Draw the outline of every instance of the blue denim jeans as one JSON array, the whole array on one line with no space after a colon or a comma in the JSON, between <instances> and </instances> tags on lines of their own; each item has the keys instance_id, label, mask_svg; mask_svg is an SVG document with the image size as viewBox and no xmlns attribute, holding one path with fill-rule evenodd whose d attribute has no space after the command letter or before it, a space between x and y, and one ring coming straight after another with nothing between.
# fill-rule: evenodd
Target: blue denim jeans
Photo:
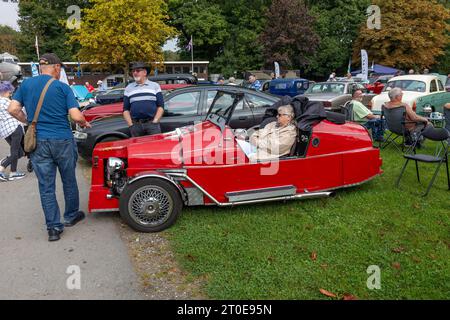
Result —
<instances>
[{"instance_id":1,"label":"blue denim jeans","mask_svg":"<svg viewBox=\"0 0 450 320\"><path fill-rule=\"evenodd\" d=\"M385 125L384 120L378 119L372 119L363 124L363 126L367 128L372 130L372 136L375 141L383 141L383 138L385 129Z\"/></svg>"},{"instance_id":2,"label":"blue denim jeans","mask_svg":"<svg viewBox=\"0 0 450 320\"><path fill-rule=\"evenodd\" d=\"M79 192L75 172L78 156L76 146L74 139L60 140L52 140L38 140L36 149L31 155L31 160L38 180L41 203L45 217L47 229L56 229L63 230L64 226L60 220L60 212L56 197L55 189L56 179L56 169L58 169L60 174L63 185L65 204L64 220L68 222L72 221L78 215L79 209Z\"/></svg>"}]
</instances>

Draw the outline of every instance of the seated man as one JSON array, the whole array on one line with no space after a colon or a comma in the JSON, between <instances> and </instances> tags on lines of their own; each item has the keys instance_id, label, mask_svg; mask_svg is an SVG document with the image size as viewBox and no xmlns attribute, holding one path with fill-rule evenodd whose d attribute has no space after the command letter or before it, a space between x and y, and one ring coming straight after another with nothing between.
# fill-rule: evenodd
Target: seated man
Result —
<instances>
[{"instance_id":1,"label":"seated man","mask_svg":"<svg viewBox=\"0 0 450 320\"><path fill-rule=\"evenodd\" d=\"M383 123L381 119L377 116L372 113L369 109L362 104L363 94L362 90L355 90L352 96L352 100L351 102L353 106L353 118L355 122L359 122L365 127L372 130L372 136L375 141L383 141L384 132Z\"/></svg>"},{"instance_id":2,"label":"seated man","mask_svg":"<svg viewBox=\"0 0 450 320\"><path fill-rule=\"evenodd\" d=\"M250 160L254 161L259 160L266 160L275 159L290 153L291 148L295 142L297 132L295 122L295 115L293 107L289 105L285 105L278 108L277 120L268 124L262 129L259 130L250 136L250 144L246 143L247 147L241 142L239 143L248 156Z\"/></svg>"}]
</instances>

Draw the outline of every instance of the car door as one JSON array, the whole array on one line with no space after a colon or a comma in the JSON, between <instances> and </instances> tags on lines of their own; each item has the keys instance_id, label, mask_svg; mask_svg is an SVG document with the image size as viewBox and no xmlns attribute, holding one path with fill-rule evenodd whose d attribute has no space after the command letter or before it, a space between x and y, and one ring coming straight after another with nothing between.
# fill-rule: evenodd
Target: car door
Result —
<instances>
[{"instance_id":1,"label":"car door","mask_svg":"<svg viewBox=\"0 0 450 320\"><path fill-rule=\"evenodd\" d=\"M160 122L162 132L174 131L174 129L199 122L203 120L200 110L199 111L201 93L200 90L189 90L181 92L175 93L168 96L165 102L164 115Z\"/></svg>"}]
</instances>

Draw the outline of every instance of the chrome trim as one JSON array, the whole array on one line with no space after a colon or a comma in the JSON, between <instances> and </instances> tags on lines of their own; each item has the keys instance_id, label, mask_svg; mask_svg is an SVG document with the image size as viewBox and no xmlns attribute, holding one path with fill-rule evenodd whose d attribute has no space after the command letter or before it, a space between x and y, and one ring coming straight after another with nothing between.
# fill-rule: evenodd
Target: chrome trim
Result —
<instances>
[{"instance_id":1,"label":"chrome trim","mask_svg":"<svg viewBox=\"0 0 450 320\"><path fill-rule=\"evenodd\" d=\"M331 196L334 192L329 191L308 193L302 194L298 194L290 196L282 196L263 199L253 200L238 201L236 202L222 203L217 200L191 178L187 175L177 174L173 174L173 176L177 176L185 178L201 191L217 205L221 207L224 207L245 204L260 203L264 202L284 200L304 199L308 199Z\"/></svg>"},{"instance_id":2,"label":"chrome trim","mask_svg":"<svg viewBox=\"0 0 450 320\"><path fill-rule=\"evenodd\" d=\"M275 198L285 196L292 196L296 194L296 187L292 185L287 186L283 186L267 188L262 189L244 190L236 192L229 192L225 194L230 202L237 202L242 201L255 200L269 198Z\"/></svg>"},{"instance_id":3,"label":"chrome trim","mask_svg":"<svg viewBox=\"0 0 450 320\"><path fill-rule=\"evenodd\" d=\"M97 213L112 212L118 212L120 211L119 208L115 208L117 209L96 209L89 211L92 213Z\"/></svg>"},{"instance_id":4,"label":"chrome trim","mask_svg":"<svg viewBox=\"0 0 450 320\"><path fill-rule=\"evenodd\" d=\"M135 177L127 182L127 186L139 180L146 178L157 178L165 180L173 184L178 190L179 191L182 198L183 203L187 203L186 195L185 192L181 186L172 179L171 178L164 175L152 174L147 174ZM178 174L171 174L175 176L180 175Z\"/></svg>"}]
</instances>

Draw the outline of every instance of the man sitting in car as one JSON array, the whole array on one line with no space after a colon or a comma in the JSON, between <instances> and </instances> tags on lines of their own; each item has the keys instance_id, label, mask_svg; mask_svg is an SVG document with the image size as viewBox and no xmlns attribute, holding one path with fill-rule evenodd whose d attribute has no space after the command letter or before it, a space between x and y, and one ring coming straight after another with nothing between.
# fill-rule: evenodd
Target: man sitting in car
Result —
<instances>
[{"instance_id":1,"label":"man sitting in car","mask_svg":"<svg viewBox=\"0 0 450 320\"><path fill-rule=\"evenodd\" d=\"M250 136L250 143L247 150L245 150L250 160L254 161L259 160L269 160L278 158L285 155L289 155L291 149L296 140L296 132L295 115L293 107L290 105L285 105L278 108L277 120L270 123Z\"/></svg>"},{"instance_id":2,"label":"man sitting in car","mask_svg":"<svg viewBox=\"0 0 450 320\"><path fill-rule=\"evenodd\" d=\"M362 102L363 100L363 94L362 90L355 90L352 95L352 100L351 102L353 106L353 120L360 123L368 129L372 130L372 136L375 141L383 141L384 132L382 120L378 116L373 114L368 108L364 106Z\"/></svg>"}]
</instances>

